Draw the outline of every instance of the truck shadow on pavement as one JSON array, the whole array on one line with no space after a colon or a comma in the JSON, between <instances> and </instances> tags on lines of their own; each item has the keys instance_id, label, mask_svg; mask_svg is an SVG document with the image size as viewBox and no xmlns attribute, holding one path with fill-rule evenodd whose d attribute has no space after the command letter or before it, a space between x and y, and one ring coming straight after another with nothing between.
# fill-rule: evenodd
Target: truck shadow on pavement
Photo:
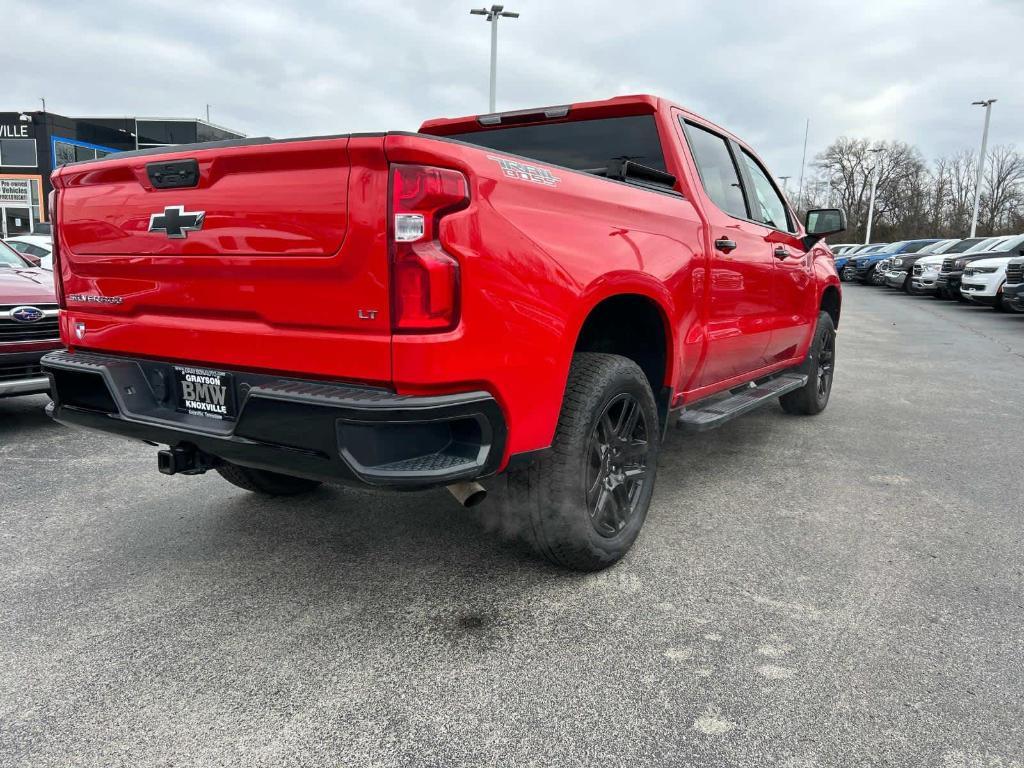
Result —
<instances>
[{"instance_id":1,"label":"truck shadow on pavement","mask_svg":"<svg viewBox=\"0 0 1024 768\"><path fill-rule=\"evenodd\" d=\"M64 429L46 415L44 408L50 401L48 397L41 395L21 397L0 398L0 446L14 440L17 434L25 430L41 430L49 432L57 432Z\"/></svg>"}]
</instances>

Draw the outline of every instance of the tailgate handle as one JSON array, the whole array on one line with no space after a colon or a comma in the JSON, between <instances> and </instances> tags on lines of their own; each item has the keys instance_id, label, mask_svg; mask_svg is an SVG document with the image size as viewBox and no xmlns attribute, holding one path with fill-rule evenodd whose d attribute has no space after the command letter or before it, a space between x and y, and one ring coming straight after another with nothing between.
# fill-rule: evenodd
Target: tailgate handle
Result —
<instances>
[{"instance_id":1,"label":"tailgate handle","mask_svg":"<svg viewBox=\"0 0 1024 768\"><path fill-rule=\"evenodd\" d=\"M194 187L198 185L199 179L198 161L193 159L153 163L146 166L149 179L154 188L161 189Z\"/></svg>"}]
</instances>

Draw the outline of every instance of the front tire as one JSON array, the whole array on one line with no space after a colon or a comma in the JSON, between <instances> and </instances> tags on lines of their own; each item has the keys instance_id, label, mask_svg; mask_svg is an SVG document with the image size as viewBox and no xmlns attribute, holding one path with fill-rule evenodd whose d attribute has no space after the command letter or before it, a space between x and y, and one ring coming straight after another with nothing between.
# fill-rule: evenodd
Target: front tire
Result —
<instances>
[{"instance_id":1,"label":"front tire","mask_svg":"<svg viewBox=\"0 0 1024 768\"><path fill-rule=\"evenodd\" d=\"M215 468L219 475L230 483L245 490L267 496L294 496L314 490L322 484L318 481L285 475L269 471L246 467L226 462Z\"/></svg>"},{"instance_id":2,"label":"front tire","mask_svg":"<svg viewBox=\"0 0 1024 768\"><path fill-rule=\"evenodd\" d=\"M814 336L807 356L799 371L809 376L807 383L799 389L781 396L779 400L781 406L786 413L798 415L815 415L824 410L828 403L834 374L836 334L832 316L822 310L819 314Z\"/></svg>"},{"instance_id":3,"label":"front tire","mask_svg":"<svg viewBox=\"0 0 1024 768\"><path fill-rule=\"evenodd\" d=\"M657 411L651 388L642 370L633 361L617 355L598 353L581 353L574 355L551 451L528 468L506 473L506 490L503 501L503 527L525 539L538 553L557 565L580 571L595 571L608 567L623 557L636 539L646 517L653 492L660 437Z\"/></svg>"},{"instance_id":4,"label":"front tire","mask_svg":"<svg viewBox=\"0 0 1024 768\"><path fill-rule=\"evenodd\" d=\"M1000 287L996 294L993 309L998 312L1005 313L1010 309L1005 302L1004 299L1002 288Z\"/></svg>"}]
</instances>

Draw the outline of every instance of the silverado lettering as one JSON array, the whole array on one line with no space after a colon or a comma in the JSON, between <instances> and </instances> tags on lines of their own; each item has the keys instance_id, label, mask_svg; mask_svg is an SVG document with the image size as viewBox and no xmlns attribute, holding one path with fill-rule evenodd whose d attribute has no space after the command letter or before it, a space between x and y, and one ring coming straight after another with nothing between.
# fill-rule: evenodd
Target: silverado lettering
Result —
<instances>
[{"instance_id":1,"label":"silverado lettering","mask_svg":"<svg viewBox=\"0 0 1024 768\"><path fill-rule=\"evenodd\" d=\"M776 399L788 414L816 414L828 405L842 298L833 259L821 239L846 227L839 209L813 210L799 222L762 161L739 138L675 104L650 96L628 96L546 110L427 121L417 133L394 132L296 140L251 140L128 152L62 167L53 173L52 218L65 350L48 354L43 362L54 383L53 418L168 446L157 454L161 472L197 474L212 469L243 489L277 496L303 493L326 481L394 488L448 487L467 507L484 498L482 479L500 476L502 529L516 531L553 562L583 571L603 568L622 558L640 531L652 498L660 443L669 426L702 431ZM175 188L175 207L147 180L163 167L192 168L190 185ZM97 285L117 286L117 301L94 296ZM88 323L89 340L67 333Z\"/></svg>"}]
</instances>

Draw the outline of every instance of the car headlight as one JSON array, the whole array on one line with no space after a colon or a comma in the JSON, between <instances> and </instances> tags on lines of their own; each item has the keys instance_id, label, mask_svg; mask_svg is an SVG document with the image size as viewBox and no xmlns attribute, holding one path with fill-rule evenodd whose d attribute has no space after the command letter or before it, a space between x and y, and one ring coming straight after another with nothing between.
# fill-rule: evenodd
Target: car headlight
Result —
<instances>
[{"instance_id":1,"label":"car headlight","mask_svg":"<svg viewBox=\"0 0 1024 768\"><path fill-rule=\"evenodd\" d=\"M899 267L903 265L903 259L896 259L893 263L894 267Z\"/></svg>"},{"instance_id":2,"label":"car headlight","mask_svg":"<svg viewBox=\"0 0 1024 768\"><path fill-rule=\"evenodd\" d=\"M972 270L975 274L989 274L994 273L998 271L998 267L973 267Z\"/></svg>"},{"instance_id":3,"label":"car headlight","mask_svg":"<svg viewBox=\"0 0 1024 768\"><path fill-rule=\"evenodd\" d=\"M963 260L957 260L954 264L954 268L958 270L963 268L966 262Z\"/></svg>"}]
</instances>

